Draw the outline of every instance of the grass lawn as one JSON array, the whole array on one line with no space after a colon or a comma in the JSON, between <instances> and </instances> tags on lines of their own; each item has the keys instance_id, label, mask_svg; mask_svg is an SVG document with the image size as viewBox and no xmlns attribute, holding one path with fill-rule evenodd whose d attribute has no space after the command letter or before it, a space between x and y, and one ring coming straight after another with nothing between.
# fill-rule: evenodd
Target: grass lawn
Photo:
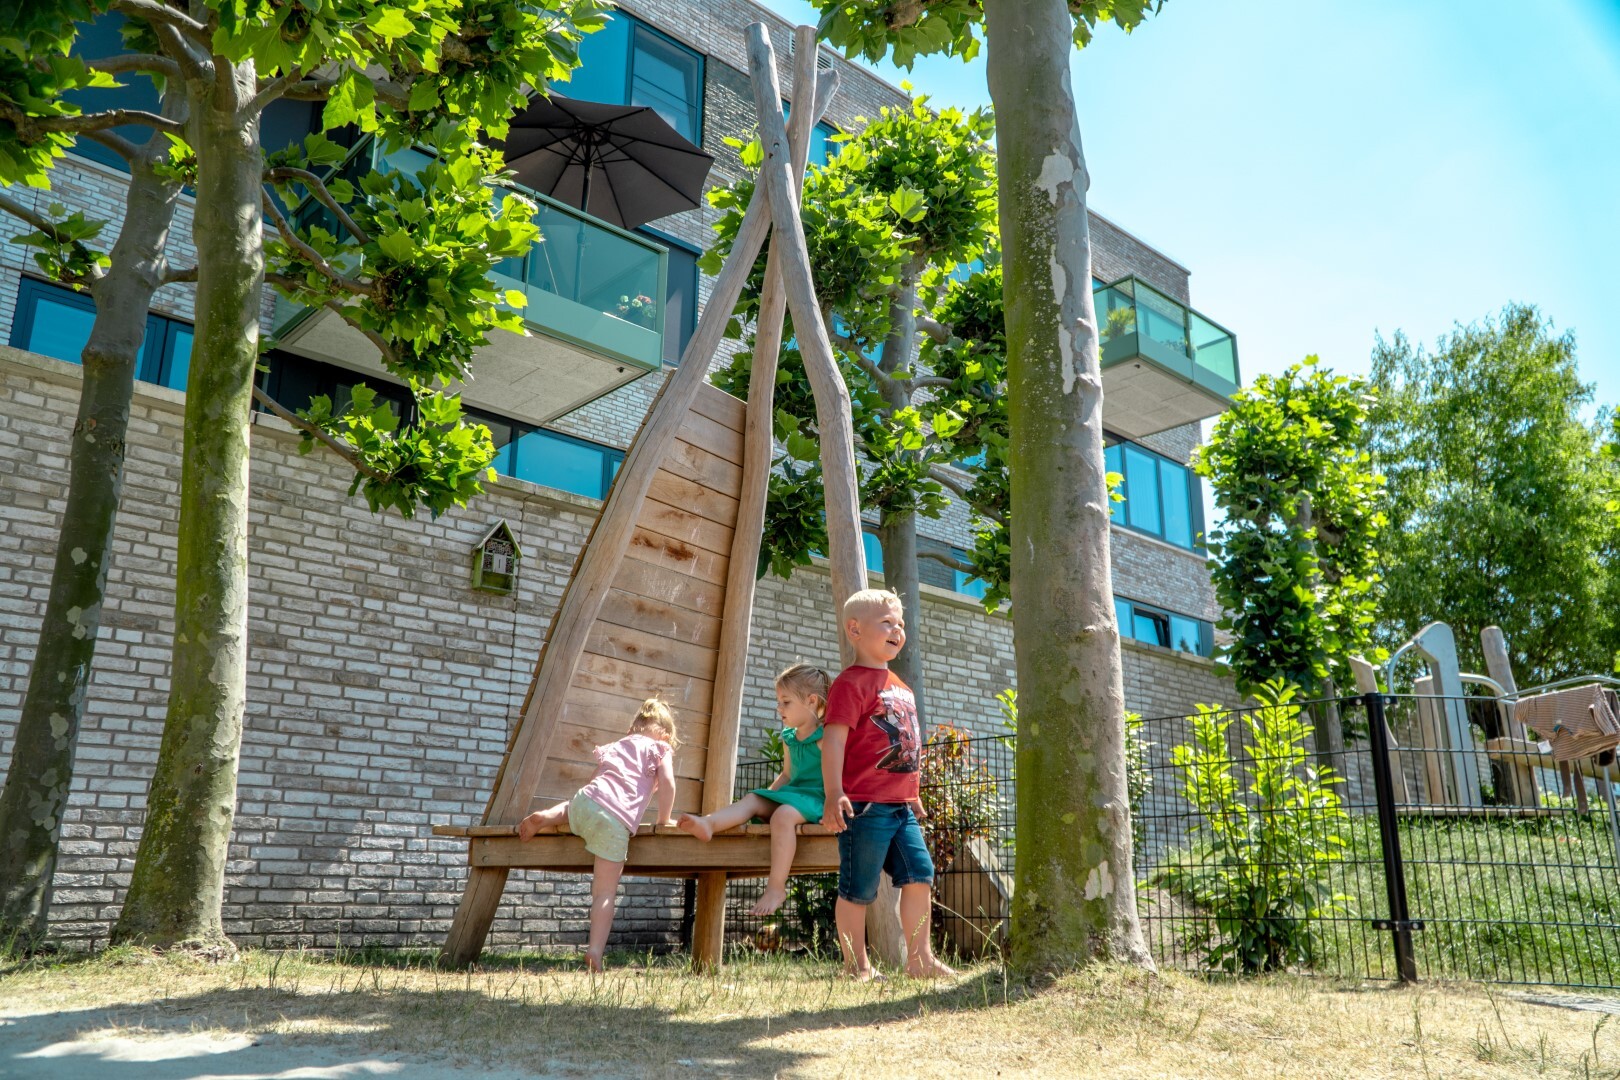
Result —
<instances>
[{"instance_id":1,"label":"grass lawn","mask_svg":"<svg viewBox=\"0 0 1620 1080\"><path fill-rule=\"evenodd\" d=\"M681 958L621 958L606 977L589 978L575 959L530 954L494 956L476 974L436 972L425 954L373 953L331 958L312 954L247 952L239 963L214 966L116 949L95 957L23 962L0 969L0 1076L140 1079L387 1076L407 1080L443 1077L596 1076L748 1077L1085 1076L1391 1077L1620 1076L1620 1023L1607 1013L1545 1007L1477 988L1433 984L1409 990L1288 977L1213 982L1108 969L1073 976L1039 993L1014 992L994 966L979 965L948 986L929 986L901 978L862 987L839 980L827 965L780 959L740 959L715 978L687 975Z\"/></svg>"}]
</instances>

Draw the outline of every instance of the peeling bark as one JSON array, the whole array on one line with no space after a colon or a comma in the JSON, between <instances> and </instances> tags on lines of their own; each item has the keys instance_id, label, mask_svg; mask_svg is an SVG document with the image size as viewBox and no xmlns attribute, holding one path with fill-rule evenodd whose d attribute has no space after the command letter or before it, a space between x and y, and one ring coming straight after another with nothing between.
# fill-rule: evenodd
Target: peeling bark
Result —
<instances>
[{"instance_id":1,"label":"peeling bark","mask_svg":"<svg viewBox=\"0 0 1620 1080\"><path fill-rule=\"evenodd\" d=\"M234 812L238 758L244 713L247 636L247 541L249 422L259 337L258 315L264 272L260 210L262 161L252 61L222 70L216 84L193 84L193 100L199 103L189 137L198 159L196 232L199 276L195 346L187 389L171 689L162 743L147 801L146 819L128 895L112 936L114 942L229 949L221 918L225 865Z\"/></svg>"},{"instance_id":2,"label":"peeling bark","mask_svg":"<svg viewBox=\"0 0 1620 1080\"><path fill-rule=\"evenodd\" d=\"M989 87L996 107L1010 411L1012 607L1019 699L1016 834L1018 856L1010 964L1021 977L1040 979L1100 958L1152 966L1137 919L1132 871L1120 646L1112 599L1108 509L1102 431L1102 397L1085 198L1088 182L1068 70L1073 24L1064 0L993 0L985 5Z\"/></svg>"},{"instance_id":3,"label":"peeling bark","mask_svg":"<svg viewBox=\"0 0 1620 1080\"><path fill-rule=\"evenodd\" d=\"M76 736L83 717L111 553L111 543L122 486L126 436L134 378L152 297L166 274L165 247L181 187L154 174L151 166L167 157L168 141L154 134L132 160L123 226L113 247L108 272L93 285L97 313L82 359L81 399L71 438L68 485L47 601L0 804L0 938L31 949L46 937L51 884L57 861L61 822L71 787ZM184 97L172 94L165 97L164 114L174 120L184 117Z\"/></svg>"}]
</instances>

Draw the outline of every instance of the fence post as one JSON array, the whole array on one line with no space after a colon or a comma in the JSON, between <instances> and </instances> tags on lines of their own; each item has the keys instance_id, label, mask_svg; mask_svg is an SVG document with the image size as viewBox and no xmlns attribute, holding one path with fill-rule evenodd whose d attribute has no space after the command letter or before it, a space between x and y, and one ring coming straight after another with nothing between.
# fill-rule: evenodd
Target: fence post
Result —
<instances>
[{"instance_id":1,"label":"fence post","mask_svg":"<svg viewBox=\"0 0 1620 1080\"><path fill-rule=\"evenodd\" d=\"M1422 928L1422 923L1410 920L1396 811L1394 779L1391 768L1383 695L1369 692L1362 699L1367 710L1370 742L1370 764L1373 772L1376 803L1387 890L1389 919L1372 919L1374 930L1391 930L1399 978L1404 983L1416 983L1417 977L1412 931Z\"/></svg>"}]
</instances>

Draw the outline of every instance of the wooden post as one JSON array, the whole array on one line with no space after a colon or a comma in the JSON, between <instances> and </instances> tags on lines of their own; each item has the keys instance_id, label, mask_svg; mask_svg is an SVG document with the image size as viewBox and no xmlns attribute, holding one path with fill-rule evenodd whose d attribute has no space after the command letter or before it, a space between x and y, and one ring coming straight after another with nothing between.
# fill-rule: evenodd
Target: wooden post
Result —
<instances>
[{"instance_id":1,"label":"wooden post","mask_svg":"<svg viewBox=\"0 0 1620 1080\"><path fill-rule=\"evenodd\" d=\"M791 164L773 52L764 23L752 23L747 30L748 55L764 157L756 190L766 190L773 227L773 250L780 252L782 280L794 321L796 337L815 399L821 447L835 621L846 597L868 586L859 505L859 478L855 463L852 410L848 391L835 360L815 292ZM841 656L846 665L854 660L851 648L843 638L840 621Z\"/></svg>"},{"instance_id":2,"label":"wooden post","mask_svg":"<svg viewBox=\"0 0 1620 1080\"><path fill-rule=\"evenodd\" d=\"M1389 771L1393 781L1393 792L1402 803L1411 801L1403 767L1399 754L1399 743L1386 720L1385 728L1388 751ZM1376 669L1361 656L1350 657L1350 664L1357 690L1361 695L1380 693L1377 682Z\"/></svg>"},{"instance_id":3,"label":"wooden post","mask_svg":"<svg viewBox=\"0 0 1620 1080\"><path fill-rule=\"evenodd\" d=\"M441 963L452 968L462 968L474 962L480 953L498 908L510 869L503 866L494 868L470 867L468 882L441 954Z\"/></svg>"},{"instance_id":4,"label":"wooden post","mask_svg":"<svg viewBox=\"0 0 1620 1080\"><path fill-rule=\"evenodd\" d=\"M1509 696L1518 694L1504 633L1498 626L1487 626L1481 630L1480 637L1488 674ZM1533 768L1519 762L1510 762L1507 772L1512 788L1507 794L1513 805L1538 806L1539 800ZM1502 701L1499 706L1502 719L1502 736L1523 741L1526 737L1523 727L1516 719L1514 705Z\"/></svg>"},{"instance_id":5,"label":"wooden post","mask_svg":"<svg viewBox=\"0 0 1620 1080\"><path fill-rule=\"evenodd\" d=\"M767 255L766 277L758 314L745 421L742 489L728 568L710 722L702 811L709 814L730 802L735 777L745 676L750 653L751 620L773 449L774 389L787 302L781 281L779 250L773 244ZM829 78L825 95L818 92L815 63L817 52L813 27L796 27L794 100L802 104L793 115L789 137L796 187L801 190L812 128L825 110L837 77ZM695 971L715 970L723 960L726 874L722 871L699 874L692 935L692 960Z\"/></svg>"},{"instance_id":6,"label":"wooden post","mask_svg":"<svg viewBox=\"0 0 1620 1080\"><path fill-rule=\"evenodd\" d=\"M1428 805L1449 805L1445 771L1440 752L1446 744L1441 732L1441 722L1438 715L1437 703L1434 699L1435 680L1432 676L1414 680L1414 690L1418 721L1418 740L1422 758L1425 781L1424 803Z\"/></svg>"}]
</instances>

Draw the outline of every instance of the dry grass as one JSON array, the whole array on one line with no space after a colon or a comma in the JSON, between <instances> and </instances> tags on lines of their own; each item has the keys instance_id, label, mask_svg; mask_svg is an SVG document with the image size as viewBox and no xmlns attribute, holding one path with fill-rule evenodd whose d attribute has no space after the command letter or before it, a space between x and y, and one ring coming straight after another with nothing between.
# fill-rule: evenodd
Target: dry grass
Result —
<instances>
[{"instance_id":1,"label":"dry grass","mask_svg":"<svg viewBox=\"0 0 1620 1080\"><path fill-rule=\"evenodd\" d=\"M974 968L951 986L933 987L902 979L857 987L836 979L828 966L777 960L742 960L712 979L689 976L676 958L628 962L598 980L579 972L575 961L532 955L496 957L475 974L436 972L422 956L328 957L250 952L238 963L215 966L124 950L92 958L18 964L0 970L0 1040L13 1049L26 1043L30 1020L51 1014L80 1038L188 1034L275 1036L283 1046L320 1045L360 1055L389 1051L437 1063L442 1073L506 1067L567 1076L811 1076L877 1078L893 1076L1098 1076L1379 1077L1620 1076L1620 1022L1602 1014L1533 1006L1479 988L1431 986L1406 991L1284 977L1221 983L1108 969L1085 973L1034 994L1012 991L994 966Z\"/></svg>"}]
</instances>

